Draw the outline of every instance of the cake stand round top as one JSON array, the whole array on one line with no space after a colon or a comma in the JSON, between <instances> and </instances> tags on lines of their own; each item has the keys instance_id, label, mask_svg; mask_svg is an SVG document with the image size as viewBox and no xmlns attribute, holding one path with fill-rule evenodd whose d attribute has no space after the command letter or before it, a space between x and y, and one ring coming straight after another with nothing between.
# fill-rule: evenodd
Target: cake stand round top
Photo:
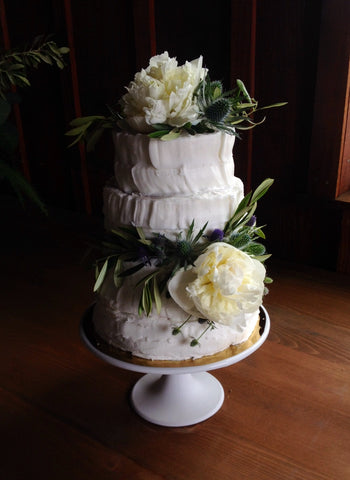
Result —
<instances>
[{"instance_id":1,"label":"cake stand round top","mask_svg":"<svg viewBox=\"0 0 350 480\"><path fill-rule=\"evenodd\" d=\"M166 362L166 366L158 366L160 362L156 362L156 365L152 365L152 360L142 365L142 362L134 362L131 357L130 360L122 358L112 352L108 351L103 347L94 330L92 319L93 305L85 313L80 324L80 335L87 348L98 357L107 362L120 368L141 373L151 373L164 375L175 374L195 373L213 370L223 368L239 362L254 353L265 342L270 330L270 319L267 311L264 307L260 307L260 338L252 345L245 350L223 359L216 361L210 361L200 364L190 365L191 361L178 362L174 362L174 366L171 366L172 361Z\"/></svg>"}]
</instances>

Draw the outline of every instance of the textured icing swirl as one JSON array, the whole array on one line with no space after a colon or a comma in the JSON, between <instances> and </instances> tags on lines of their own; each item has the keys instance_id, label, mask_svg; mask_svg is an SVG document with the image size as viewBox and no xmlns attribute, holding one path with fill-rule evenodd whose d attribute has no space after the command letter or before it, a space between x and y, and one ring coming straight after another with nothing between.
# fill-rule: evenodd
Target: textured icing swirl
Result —
<instances>
[{"instance_id":1,"label":"textured icing swirl","mask_svg":"<svg viewBox=\"0 0 350 480\"><path fill-rule=\"evenodd\" d=\"M114 169L117 188L126 193L139 193L146 196L179 195L188 195L217 190L225 189L235 186L234 165L232 158L232 153L235 137L218 132L216 133L193 136L185 134L174 141L165 141L154 139L142 134L114 133L115 155Z\"/></svg>"}]
</instances>

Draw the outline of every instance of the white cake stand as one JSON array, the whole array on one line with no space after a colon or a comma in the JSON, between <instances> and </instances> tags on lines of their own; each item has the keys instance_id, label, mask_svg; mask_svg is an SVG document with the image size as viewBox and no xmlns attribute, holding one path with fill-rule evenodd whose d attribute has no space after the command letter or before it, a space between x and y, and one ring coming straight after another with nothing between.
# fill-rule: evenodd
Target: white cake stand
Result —
<instances>
[{"instance_id":1,"label":"white cake stand","mask_svg":"<svg viewBox=\"0 0 350 480\"><path fill-rule=\"evenodd\" d=\"M226 367L241 361L256 351L264 342L269 334L270 326L269 316L265 308L261 306L260 315L260 324L261 336L257 342L242 352L219 361L202 365L190 366L162 367L138 364L123 360L102 350L100 343L97 339L93 329L92 318L92 306L85 314L80 325L80 334L86 346L99 358L115 366L128 370L146 374L137 381L133 388L131 395L132 404L135 410L141 417L154 424L170 427L179 427L192 425L208 419L220 409L224 400L224 391L220 382L212 375L208 371Z\"/></svg>"}]
</instances>

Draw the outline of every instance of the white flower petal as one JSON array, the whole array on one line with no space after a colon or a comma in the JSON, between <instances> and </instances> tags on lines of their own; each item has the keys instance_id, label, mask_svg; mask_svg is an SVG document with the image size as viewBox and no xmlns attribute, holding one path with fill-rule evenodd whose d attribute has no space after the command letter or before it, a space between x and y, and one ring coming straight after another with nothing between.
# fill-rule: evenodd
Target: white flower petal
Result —
<instances>
[{"instance_id":1,"label":"white flower petal","mask_svg":"<svg viewBox=\"0 0 350 480\"><path fill-rule=\"evenodd\" d=\"M182 269L178 270L168 283L168 289L169 293L174 301L186 312L191 315L197 318L201 316L200 312L195 308L193 301L188 294L186 288L188 284L195 280L196 276L192 268L186 270Z\"/></svg>"}]
</instances>

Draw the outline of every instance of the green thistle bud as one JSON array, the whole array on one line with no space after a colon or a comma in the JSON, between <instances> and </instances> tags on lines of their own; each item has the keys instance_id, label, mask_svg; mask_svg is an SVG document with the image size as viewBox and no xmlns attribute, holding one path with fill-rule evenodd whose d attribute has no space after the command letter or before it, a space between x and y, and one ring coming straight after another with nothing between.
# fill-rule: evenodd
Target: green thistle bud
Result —
<instances>
[{"instance_id":1,"label":"green thistle bud","mask_svg":"<svg viewBox=\"0 0 350 480\"><path fill-rule=\"evenodd\" d=\"M232 245L239 249L240 249L248 245L251 241L250 235L248 234L241 234L237 236L232 243Z\"/></svg>"},{"instance_id":2,"label":"green thistle bud","mask_svg":"<svg viewBox=\"0 0 350 480\"><path fill-rule=\"evenodd\" d=\"M229 113L230 107L230 103L228 99L223 98L219 98L219 99L215 101L207 107L205 111L205 115L208 120L212 122L219 122L223 120L227 115Z\"/></svg>"},{"instance_id":3,"label":"green thistle bud","mask_svg":"<svg viewBox=\"0 0 350 480\"><path fill-rule=\"evenodd\" d=\"M250 244L246 251L250 255L258 256L263 255L266 251L265 246L261 244L255 242Z\"/></svg>"},{"instance_id":4,"label":"green thistle bud","mask_svg":"<svg viewBox=\"0 0 350 480\"><path fill-rule=\"evenodd\" d=\"M192 248L191 243L187 241L183 240L182 240L177 243L177 249L179 253L181 256L186 258L191 254Z\"/></svg>"}]
</instances>

